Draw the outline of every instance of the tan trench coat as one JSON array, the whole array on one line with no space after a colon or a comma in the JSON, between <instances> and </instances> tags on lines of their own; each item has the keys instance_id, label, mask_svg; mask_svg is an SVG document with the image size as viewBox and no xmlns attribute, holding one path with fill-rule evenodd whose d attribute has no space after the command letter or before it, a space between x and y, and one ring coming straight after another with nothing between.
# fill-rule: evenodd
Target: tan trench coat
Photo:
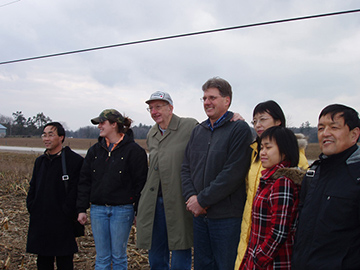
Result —
<instances>
[{"instance_id":1,"label":"tan trench coat","mask_svg":"<svg viewBox=\"0 0 360 270\"><path fill-rule=\"evenodd\" d=\"M173 114L172 118L164 135L161 135L157 124L152 127L147 136L147 143L149 151L149 168L147 181L141 193L137 216L137 248L150 249L151 247L153 224L159 184L161 182L168 235L168 244L170 250L178 250L187 249L193 246L193 239L192 216L190 212L186 211L184 199L182 195L181 182L181 166L183 159L185 149L193 129L197 124L197 120L190 118L181 118Z\"/></svg>"}]
</instances>

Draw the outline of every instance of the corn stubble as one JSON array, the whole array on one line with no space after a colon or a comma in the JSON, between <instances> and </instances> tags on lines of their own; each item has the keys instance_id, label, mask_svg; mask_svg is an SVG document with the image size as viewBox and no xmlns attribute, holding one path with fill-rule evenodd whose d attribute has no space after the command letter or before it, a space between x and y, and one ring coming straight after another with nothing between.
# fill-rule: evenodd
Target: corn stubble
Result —
<instances>
[{"instance_id":1,"label":"corn stubble","mask_svg":"<svg viewBox=\"0 0 360 270\"><path fill-rule=\"evenodd\" d=\"M29 216L26 207L26 197L29 186L29 182L31 178L34 161L40 155L36 154L27 154L0 152L0 269L36 269L36 255L25 253ZM85 236L77 238L79 252L74 255L74 269L94 269L96 253L91 228L90 221L85 227ZM128 243L128 269L149 269L148 258L147 252L136 248L136 228L133 226Z\"/></svg>"}]
</instances>

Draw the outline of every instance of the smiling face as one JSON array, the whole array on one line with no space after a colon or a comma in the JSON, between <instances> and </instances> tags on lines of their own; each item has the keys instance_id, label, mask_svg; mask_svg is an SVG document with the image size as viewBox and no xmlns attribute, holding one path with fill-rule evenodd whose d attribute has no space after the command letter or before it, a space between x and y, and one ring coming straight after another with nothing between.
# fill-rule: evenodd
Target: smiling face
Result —
<instances>
[{"instance_id":1,"label":"smiling face","mask_svg":"<svg viewBox=\"0 0 360 270\"><path fill-rule=\"evenodd\" d=\"M359 128L357 127L352 130L350 130L349 126L345 124L344 118L341 115L341 113L337 113L332 119L330 114L323 115L319 120L318 127L318 135L319 145L322 153L328 156L340 153L344 151L352 146L356 143L359 136Z\"/></svg>"},{"instance_id":2,"label":"smiling face","mask_svg":"<svg viewBox=\"0 0 360 270\"><path fill-rule=\"evenodd\" d=\"M278 146L274 140L269 140L269 138L268 137L261 139L261 144L260 157L262 165L265 168L270 168L284 160L284 155L280 153Z\"/></svg>"},{"instance_id":3,"label":"smiling face","mask_svg":"<svg viewBox=\"0 0 360 270\"><path fill-rule=\"evenodd\" d=\"M64 137L65 136L59 136L57 131L56 127L49 125L50 126L46 126L41 136L46 149L47 149L48 153L52 155L58 153L62 148L62 141Z\"/></svg>"},{"instance_id":4,"label":"smiling face","mask_svg":"<svg viewBox=\"0 0 360 270\"><path fill-rule=\"evenodd\" d=\"M208 89L204 91L203 101L204 103L204 108L205 112L209 118L212 125L217 120L224 114L225 114L228 109L230 105L230 97L222 97L220 94L219 90L216 88L208 88Z\"/></svg>"},{"instance_id":5,"label":"smiling face","mask_svg":"<svg viewBox=\"0 0 360 270\"><path fill-rule=\"evenodd\" d=\"M159 100L156 100L148 102L149 106L149 111L153 120L163 129L166 129L172 117L173 106L167 102L165 101Z\"/></svg>"},{"instance_id":6,"label":"smiling face","mask_svg":"<svg viewBox=\"0 0 360 270\"><path fill-rule=\"evenodd\" d=\"M279 120L274 120L274 119L270 114L266 112L261 112L263 113L258 113L253 117L253 121L252 122L255 130L258 136L260 137L263 132L267 129L273 126L277 126L281 125L281 121Z\"/></svg>"},{"instance_id":7,"label":"smiling face","mask_svg":"<svg viewBox=\"0 0 360 270\"><path fill-rule=\"evenodd\" d=\"M98 127L100 131L100 137L104 137L108 138L112 135L116 133L117 128L116 123L111 124L108 120L106 120L104 121L99 123L98 126Z\"/></svg>"}]
</instances>

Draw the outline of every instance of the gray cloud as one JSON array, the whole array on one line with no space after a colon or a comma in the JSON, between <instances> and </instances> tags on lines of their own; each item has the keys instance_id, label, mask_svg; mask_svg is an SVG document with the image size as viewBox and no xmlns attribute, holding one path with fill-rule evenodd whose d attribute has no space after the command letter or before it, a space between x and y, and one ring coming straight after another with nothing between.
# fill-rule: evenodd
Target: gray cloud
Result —
<instances>
[{"instance_id":1,"label":"gray cloud","mask_svg":"<svg viewBox=\"0 0 360 270\"><path fill-rule=\"evenodd\" d=\"M9 116L17 110L22 110L27 117L43 112L54 120L65 122L72 130L90 124L89 120L105 108L116 108L134 119L136 123L152 124L144 102L153 91L160 90L168 91L173 97L177 114L203 120L205 116L199 98L202 94L201 86L209 77L220 76L228 80L233 86L234 98L231 109L240 113L250 122L253 108L257 103L269 99L277 100L283 108L291 125L297 126L306 121L316 126L318 113L325 105L336 102L344 103L359 110L360 54L358 47L360 41L358 13L352 14L230 31L156 42L0 66L0 114ZM310 15L358 8L356 1L341 1L331 0L319 3L310 0L276 1L262 0L254 4L241 1L191 1L171 2L160 0L148 2L128 1L22 1L0 8L0 37L1 61L126 42L169 35Z\"/></svg>"}]
</instances>

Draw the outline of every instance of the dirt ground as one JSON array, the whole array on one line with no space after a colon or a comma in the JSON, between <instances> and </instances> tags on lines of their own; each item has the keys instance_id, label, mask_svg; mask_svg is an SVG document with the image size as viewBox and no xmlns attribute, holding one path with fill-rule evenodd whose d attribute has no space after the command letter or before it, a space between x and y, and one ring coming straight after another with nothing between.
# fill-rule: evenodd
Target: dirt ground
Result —
<instances>
[{"instance_id":1,"label":"dirt ground","mask_svg":"<svg viewBox=\"0 0 360 270\"><path fill-rule=\"evenodd\" d=\"M27 212L25 202L26 196L21 194L5 194L0 190L0 269L36 269L36 255L28 254L25 251L29 216ZM79 252L74 255L74 269L94 269L95 259L95 248L90 225L86 225L85 236L77 238ZM149 269L146 252L135 248L135 228L133 227L128 246L128 260L129 264L128 269Z\"/></svg>"},{"instance_id":2,"label":"dirt ground","mask_svg":"<svg viewBox=\"0 0 360 270\"><path fill-rule=\"evenodd\" d=\"M37 155L31 154L8 153L0 152L0 269L36 269L36 255L29 254L25 252L29 217L26 207L26 197L28 186L31 176L33 163ZM91 224L85 225L85 236L77 238L79 252L74 255L74 269L94 269L95 259L95 249L91 229ZM135 227L133 227L128 244L128 269L149 269L147 254L146 250L140 250L135 247Z\"/></svg>"}]
</instances>

